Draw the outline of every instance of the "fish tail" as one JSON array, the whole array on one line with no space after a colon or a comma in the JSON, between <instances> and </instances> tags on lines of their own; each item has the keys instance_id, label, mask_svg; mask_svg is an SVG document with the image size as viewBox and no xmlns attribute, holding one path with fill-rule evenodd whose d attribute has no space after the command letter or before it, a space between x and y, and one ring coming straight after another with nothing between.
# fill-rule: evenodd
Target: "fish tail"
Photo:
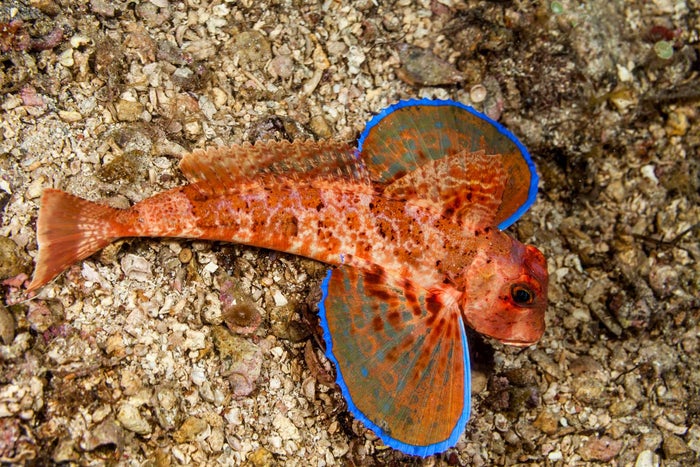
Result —
<instances>
[{"instance_id":1,"label":"fish tail","mask_svg":"<svg viewBox=\"0 0 700 467\"><path fill-rule=\"evenodd\" d=\"M121 236L115 218L122 210L95 203L55 189L46 189L43 193L37 224L38 253L33 278L26 291L33 291L52 280L70 265L99 251Z\"/></svg>"}]
</instances>

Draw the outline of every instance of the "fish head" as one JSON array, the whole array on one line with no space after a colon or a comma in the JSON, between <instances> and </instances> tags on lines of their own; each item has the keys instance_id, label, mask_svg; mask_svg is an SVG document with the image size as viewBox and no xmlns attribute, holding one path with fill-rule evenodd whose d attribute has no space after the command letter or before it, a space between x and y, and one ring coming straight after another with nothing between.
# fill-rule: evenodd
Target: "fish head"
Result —
<instances>
[{"instance_id":1,"label":"fish head","mask_svg":"<svg viewBox=\"0 0 700 467\"><path fill-rule=\"evenodd\" d=\"M495 339L505 344L523 347L533 344L541 338L545 329L544 315L547 304L548 275L546 261L543 254L534 246L524 245L501 232L497 233L501 235L500 241L489 242L489 247L481 250L464 273L464 289L460 302L463 316L469 326L477 332Z\"/></svg>"}]
</instances>

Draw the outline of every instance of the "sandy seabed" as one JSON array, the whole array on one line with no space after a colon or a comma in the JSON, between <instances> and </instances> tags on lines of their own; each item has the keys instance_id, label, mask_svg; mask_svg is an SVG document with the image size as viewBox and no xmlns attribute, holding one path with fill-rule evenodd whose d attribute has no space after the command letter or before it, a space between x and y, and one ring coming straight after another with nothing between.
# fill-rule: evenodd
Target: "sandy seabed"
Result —
<instances>
[{"instance_id":1,"label":"sandy seabed","mask_svg":"<svg viewBox=\"0 0 700 467\"><path fill-rule=\"evenodd\" d=\"M353 142L372 115L398 100L416 97L451 99L471 105L505 125L529 147L541 176L539 200L509 231L521 240L538 246L548 258L550 282L547 330L539 344L520 351L475 338L473 415L457 446L428 459L415 459L388 448L349 414L319 344L314 319L323 267L311 261L277 253L219 243L145 239L124 241L73 267L25 303L11 280L3 286L0 310L0 462L21 464L220 465L596 465L677 466L699 463L700 444L699 173L700 128L698 124L700 7L697 1L376 1L94 1L29 0L2 2L0 18L0 279L30 274L36 250L35 225L42 188L53 187L121 208L184 182L176 164L191 149L268 139L332 139Z\"/></svg>"}]
</instances>

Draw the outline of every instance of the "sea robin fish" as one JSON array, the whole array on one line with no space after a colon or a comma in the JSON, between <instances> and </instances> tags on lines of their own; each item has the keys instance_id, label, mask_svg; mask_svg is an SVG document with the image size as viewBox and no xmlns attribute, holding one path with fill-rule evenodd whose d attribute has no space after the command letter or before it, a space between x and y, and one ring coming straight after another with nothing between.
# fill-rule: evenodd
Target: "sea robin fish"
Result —
<instances>
[{"instance_id":1,"label":"sea robin fish","mask_svg":"<svg viewBox=\"0 0 700 467\"><path fill-rule=\"evenodd\" d=\"M454 446L463 431L470 414L470 367L465 325L506 344L525 346L535 342L543 335L548 277L544 256L534 246L526 246L501 231L517 220L534 201L538 179L528 152L509 131L469 107L450 101L412 100L395 104L374 117L361 135L358 151L342 142L265 142L192 152L179 165L190 183L153 196L123 211L88 201L54 189L44 191L38 221L38 254L34 276L27 290L37 290L71 265L122 237L180 237L235 242L300 255L333 265L322 284L323 298L319 305L327 355L337 368L337 381L354 416L374 431L388 445L411 455L428 456Z\"/></svg>"}]
</instances>

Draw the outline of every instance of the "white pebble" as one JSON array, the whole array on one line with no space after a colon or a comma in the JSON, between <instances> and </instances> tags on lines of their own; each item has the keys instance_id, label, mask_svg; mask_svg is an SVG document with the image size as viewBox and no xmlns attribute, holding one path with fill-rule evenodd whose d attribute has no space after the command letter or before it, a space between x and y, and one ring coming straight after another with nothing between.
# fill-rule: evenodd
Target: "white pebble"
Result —
<instances>
[{"instance_id":1,"label":"white pebble","mask_svg":"<svg viewBox=\"0 0 700 467\"><path fill-rule=\"evenodd\" d=\"M127 277L144 282L148 281L152 276L151 265L145 258L132 254L127 254L122 257L121 264L122 270Z\"/></svg>"},{"instance_id":2,"label":"white pebble","mask_svg":"<svg viewBox=\"0 0 700 467\"><path fill-rule=\"evenodd\" d=\"M39 177L34 180L28 187L26 193L26 197L29 199L37 199L42 195L45 183L45 179L43 177Z\"/></svg>"},{"instance_id":3,"label":"white pebble","mask_svg":"<svg viewBox=\"0 0 700 467\"><path fill-rule=\"evenodd\" d=\"M288 304L288 301L284 296L279 290L275 290L273 294L273 298L276 306L283 306Z\"/></svg>"},{"instance_id":4,"label":"white pebble","mask_svg":"<svg viewBox=\"0 0 700 467\"><path fill-rule=\"evenodd\" d=\"M92 40L87 36L81 35L76 35L72 37L71 37L70 41L71 47L76 48L78 48L82 46L92 44Z\"/></svg>"},{"instance_id":5,"label":"white pebble","mask_svg":"<svg viewBox=\"0 0 700 467\"><path fill-rule=\"evenodd\" d=\"M635 463L635 467L658 467L659 463L655 461L653 452L650 450L645 450L640 452L637 458Z\"/></svg>"},{"instance_id":6,"label":"white pebble","mask_svg":"<svg viewBox=\"0 0 700 467\"><path fill-rule=\"evenodd\" d=\"M206 345L205 346L206 337L204 332L192 330L187 329L186 334L186 339L184 343L185 347L191 350L197 350L204 349Z\"/></svg>"},{"instance_id":7,"label":"white pebble","mask_svg":"<svg viewBox=\"0 0 700 467\"><path fill-rule=\"evenodd\" d=\"M284 440L296 440L300 439L299 429L290 421L290 419L281 413L278 412L275 416L272 423L275 428Z\"/></svg>"},{"instance_id":8,"label":"white pebble","mask_svg":"<svg viewBox=\"0 0 700 467\"><path fill-rule=\"evenodd\" d=\"M278 389L281 387L281 383L280 379L275 377L271 377L269 383L269 389L274 390Z\"/></svg>"},{"instance_id":9,"label":"white pebble","mask_svg":"<svg viewBox=\"0 0 700 467\"><path fill-rule=\"evenodd\" d=\"M147 421L142 416L138 409L129 403L126 403L121 406L117 415L117 418L120 424L127 430L143 435L150 434L151 432L151 428Z\"/></svg>"},{"instance_id":10,"label":"white pebble","mask_svg":"<svg viewBox=\"0 0 700 467\"><path fill-rule=\"evenodd\" d=\"M216 263L210 262L204 266L204 270L210 273L214 273L218 269L218 265Z\"/></svg>"},{"instance_id":11,"label":"white pebble","mask_svg":"<svg viewBox=\"0 0 700 467\"><path fill-rule=\"evenodd\" d=\"M628 68L619 64L617 64L617 73L619 81L624 82L631 82L633 78L632 74Z\"/></svg>"},{"instance_id":12,"label":"white pebble","mask_svg":"<svg viewBox=\"0 0 700 467\"><path fill-rule=\"evenodd\" d=\"M659 182L659 181L655 174L655 166L650 164L651 165L646 165L641 168L641 172L643 176L656 184L660 183Z\"/></svg>"},{"instance_id":13,"label":"white pebble","mask_svg":"<svg viewBox=\"0 0 700 467\"><path fill-rule=\"evenodd\" d=\"M350 46L347 57L348 65L348 73L353 75L357 74L361 71L360 67L365 61L366 57L362 49L356 46Z\"/></svg>"},{"instance_id":14,"label":"white pebble","mask_svg":"<svg viewBox=\"0 0 700 467\"><path fill-rule=\"evenodd\" d=\"M59 63L65 67L71 67L75 64L73 57L73 49L67 49L62 53L60 54L58 59Z\"/></svg>"},{"instance_id":15,"label":"white pebble","mask_svg":"<svg viewBox=\"0 0 700 467\"><path fill-rule=\"evenodd\" d=\"M192 368L190 376L191 381L198 386L202 385L207 379L206 373L203 368L196 366Z\"/></svg>"},{"instance_id":16,"label":"white pebble","mask_svg":"<svg viewBox=\"0 0 700 467\"><path fill-rule=\"evenodd\" d=\"M89 262L84 262L82 267L81 274L86 280L94 283L98 283L104 286L102 277L97 270L92 267Z\"/></svg>"},{"instance_id":17,"label":"white pebble","mask_svg":"<svg viewBox=\"0 0 700 467\"><path fill-rule=\"evenodd\" d=\"M278 436L269 436L268 440L271 446L272 447L276 449L281 449L282 445L282 438Z\"/></svg>"}]
</instances>

